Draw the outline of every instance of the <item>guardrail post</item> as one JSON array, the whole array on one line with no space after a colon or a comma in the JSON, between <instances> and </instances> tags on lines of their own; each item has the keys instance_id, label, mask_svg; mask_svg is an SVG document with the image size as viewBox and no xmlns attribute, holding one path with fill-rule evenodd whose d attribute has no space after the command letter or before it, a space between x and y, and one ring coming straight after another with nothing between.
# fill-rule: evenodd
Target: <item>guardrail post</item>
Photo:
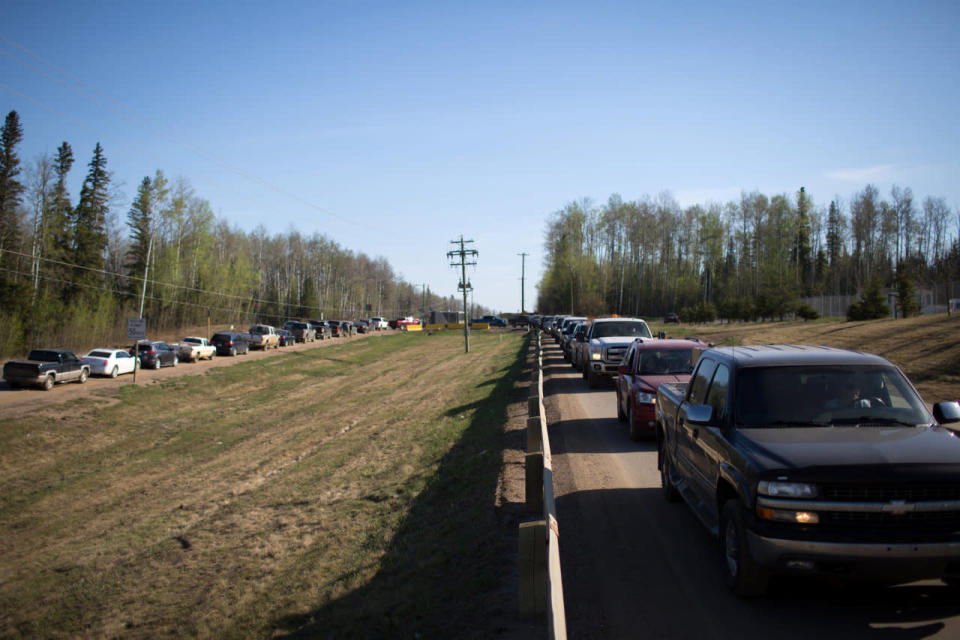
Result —
<instances>
[{"instance_id":1,"label":"guardrail post","mask_svg":"<svg viewBox=\"0 0 960 640\"><path fill-rule=\"evenodd\" d=\"M540 418L531 416L527 420L527 453L543 452L543 447Z\"/></svg>"},{"instance_id":2,"label":"guardrail post","mask_svg":"<svg viewBox=\"0 0 960 640\"><path fill-rule=\"evenodd\" d=\"M540 451L527 453L525 457L526 505L528 511L533 512L543 512L544 454Z\"/></svg>"},{"instance_id":3,"label":"guardrail post","mask_svg":"<svg viewBox=\"0 0 960 640\"><path fill-rule=\"evenodd\" d=\"M544 520L520 523L519 536L519 591L518 598L520 615L526 617L542 614L546 611L547 593L547 526Z\"/></svg>"}]
</instances>

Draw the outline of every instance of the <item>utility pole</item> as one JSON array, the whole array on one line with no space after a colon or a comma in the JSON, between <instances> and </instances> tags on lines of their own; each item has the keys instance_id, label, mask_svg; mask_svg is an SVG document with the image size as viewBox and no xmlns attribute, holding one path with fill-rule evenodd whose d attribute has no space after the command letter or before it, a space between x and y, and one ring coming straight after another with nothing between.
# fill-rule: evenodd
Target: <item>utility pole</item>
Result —
<instances>
[{"instance_id":1,"label":"utility pole","mask_svg":"<svg viewBox=\"0 0 960 640\"><path fill-rule=\"evenodd\" d=\"M467 300L467 295L473 288L466 278L466 266L476 266L476 261L468 262L468 259L474 259L479 254L476 250L466 248L466 244L473 243L473 240L464 240L462 234L460 239L452 241L450 244L459 245L459 249L450 251L446 254L451 261L450 267L461 267L461 280L457 288L463 292L464 326L465 352L469 354L469 330L470 324L468 315ZM455 262L458 258L460 262Z\"/></svg>"},{"instance_id":2,"label":"utility pole","mask_svg":"<svg viewBox=\"0 0 960 640\"><path fill-rule=\"evenodd\" d=\"M526 313L525 308L525 257L530 254L523 252L516 255L520 255L522 259L521 292L521 314Z\"/></svg>"}]
</instances>

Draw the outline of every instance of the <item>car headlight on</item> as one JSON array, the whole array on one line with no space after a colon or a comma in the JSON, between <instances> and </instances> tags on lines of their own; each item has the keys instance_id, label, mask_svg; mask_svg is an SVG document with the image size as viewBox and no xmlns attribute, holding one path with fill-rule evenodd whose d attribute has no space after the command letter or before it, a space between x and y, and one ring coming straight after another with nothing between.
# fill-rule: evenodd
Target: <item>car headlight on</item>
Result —
<instances>
[{"instance_id":1,"label":"car headlight on","mask_svg":"<svg viewBox=\"0 0 960 640\"><path fill-rule=\"evenodd\" d=\"M592 352L591 355L591 359L594 360L601 360L602 355L598 352Z\"/></svg>"},{"instance_id":2,"label":"car headlight on","mask_svg":"<svg viewBox=\"0 0 960 640\"><path fill-rule=\"evenodd\" d=\"M768 496L782 498L813 498L817 496L817 489L815 485L808 483L777 481L768 481L764 480L759 482L758 487L758 494Z\"/></svg>"},{"instance_id":3,"label":"car headlight on","mask_svg":"<svg viewBox=\"0 0 960 640\"><path fill-rule=\"evenodd\" d=\"M656 395L652 393L638 392L636 396L638 402L642 404L655 404L656 400Z\"/></svg>"},{"instance_id":4,"label":"car headlight on","mask_svg":"<svg viewBox=\"0 0 960 640\"><path fill-rule=\"evenodd\" d=\"M799 524L815 524L819 523L819 515L815 512L774 509L758 506L756 509L756 515L763 519L781 522L787 522Z\"/></svg>"}]
</instances>

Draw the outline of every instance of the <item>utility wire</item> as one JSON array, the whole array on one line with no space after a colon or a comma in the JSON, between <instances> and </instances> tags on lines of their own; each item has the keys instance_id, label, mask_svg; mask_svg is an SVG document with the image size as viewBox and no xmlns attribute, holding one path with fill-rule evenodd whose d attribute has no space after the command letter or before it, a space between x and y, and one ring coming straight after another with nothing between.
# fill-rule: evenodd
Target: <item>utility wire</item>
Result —
<instances>
[{"instance_id":1,"label":"utility wire","mask_svg":"<svg viewBox=\"0 0 960 640\"><path fill-rule=\"evenodd\" d=\"M6 52L0 51L1 54L43 77L64 87L96 105L117 115L141 128L178 144L195 154L225 169L277 192L342 222L356 226L361 226L358 222L341 216L246 170L232 165L214 154L183 139L128 107L104 94L88 84L40 57L25 47L0 34L0 40L17 49L69 79L89 92L113 104L116 108L111 107L70 86ZM54 109L33 98L27 96L4 85L0 85L4 89L28 100L79 125L75 119L65 116Z\"/></svg>"}]
</instances>

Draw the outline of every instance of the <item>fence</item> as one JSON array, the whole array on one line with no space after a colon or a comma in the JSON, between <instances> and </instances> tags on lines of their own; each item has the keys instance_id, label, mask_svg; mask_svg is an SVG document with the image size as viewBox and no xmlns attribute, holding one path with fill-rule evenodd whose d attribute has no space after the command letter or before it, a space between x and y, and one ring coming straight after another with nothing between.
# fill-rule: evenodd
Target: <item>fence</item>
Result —
<instances>
[{"instance_id":1,"label":"fence","mask_svg":"<svg viewBox=\"0 0 960 640\"><path fill-rule=\"evenodd\" d=\"M534 331L533 339L536 363L535 379L531 385L528 403L529 413L527 424L527 451L525 463L526 481L526 505L529 512L542 513L543 518L520 524L519 547L519 607L521 615L529 616L547 613L551 639L566 640L566 627L558 541L559 531L553 487L552 464L546 417L543 402L543 357L540 331Z\"/></svg>"}]
</instances>

